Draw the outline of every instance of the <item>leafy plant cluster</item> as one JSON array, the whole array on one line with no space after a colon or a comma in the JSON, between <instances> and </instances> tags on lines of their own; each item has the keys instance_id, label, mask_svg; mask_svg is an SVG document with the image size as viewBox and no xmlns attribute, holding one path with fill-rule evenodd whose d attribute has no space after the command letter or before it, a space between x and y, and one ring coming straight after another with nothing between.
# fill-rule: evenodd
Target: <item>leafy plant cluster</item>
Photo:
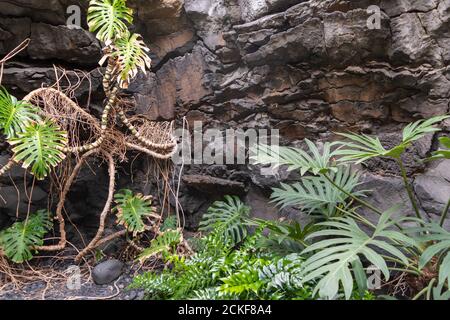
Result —
<instances>
[{"instance_id":1,"label":"leafy plant cluster","mask_svg":"<svg viewBox=\"0 0 450 320\"><path fill-rule=\"evenodd\" d=\"M205 235L200 238L192 238L191 242L195 252L191 257L177 255L176 246L181 243L182 237L179 231L168 230L155 239L151 246L143 252L139 258L141 262L160 253L159 257L165 262L166 268L160 272L149 272L135 278L131 288L144 288L149 299L199 299L203 300L218 299L265 299L276 300L287 299L306 300L313 299L314 281L304 281L301 274L305 260L295 250L289 251L272 250L265 242L272 239L262 233L268 227L272 227L281 239L281 231L273 227L277 223L249 218L250 207L246 206L236 197L227 196L224 201L215 202L205 215L201 223ZM372 299L371 295L364 291L363 298ZM358 296L356 291L352 297ZM280 226L280 229L287 230Z\"/></svg>"}]
</instances>

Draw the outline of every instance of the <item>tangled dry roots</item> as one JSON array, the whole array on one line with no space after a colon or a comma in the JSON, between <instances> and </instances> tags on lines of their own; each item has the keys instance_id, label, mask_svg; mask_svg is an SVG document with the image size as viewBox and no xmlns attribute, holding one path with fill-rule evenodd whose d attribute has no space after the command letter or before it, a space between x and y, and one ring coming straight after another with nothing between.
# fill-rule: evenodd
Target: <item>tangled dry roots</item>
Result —
<instances>
[{"instance_id":1,"label":"tangled dry roots","mask_svg":"<svg viewBox=\"0 0 450 320\"><path fill-rule=\"evenodd\" d=\"M97 147L83 152L74 152L78 162L72 170L66 171L67 176L64 180L57 207L56 214L59 223L60 239L58 244L34 248L43 251L56 251L64 249L66 245L65 220L62 213L67 195L81 167L90 156L99 156L108 162L110 179L108 199L100 216L99 228L95 237L84 250L80 252L76 258L77 263L87 254L104 242L102 238L107 215L110 211L115 185L115 166L114 155L123 162L127 150L135 150L159 159L165 160L171 158L176 151L177 146L173 133L173 123L167 122L153 122L144 117L136 117L129 121L122 110L117 111L114 107L110 112L108 122L108 128L104 131L100 122L61 91L54 88L40 88L28 94L24 99L34 105L39 107L43 116L53 119L60 127L68 133L69 139L68 149L75 150L83 150L84 146L102 141ZM131 135L127 135L117 129L116 119L118 114L128 129L133 128ZM116 236L124 235L123 231Z\"/></svg>"}]
</instances>

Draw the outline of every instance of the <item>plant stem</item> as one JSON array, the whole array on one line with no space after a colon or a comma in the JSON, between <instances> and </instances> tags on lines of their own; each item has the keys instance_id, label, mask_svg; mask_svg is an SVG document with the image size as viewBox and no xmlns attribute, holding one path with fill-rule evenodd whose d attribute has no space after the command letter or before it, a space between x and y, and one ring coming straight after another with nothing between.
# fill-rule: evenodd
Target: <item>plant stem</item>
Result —
<instances>
[{"instance_id":1,"label":"plant stem","mask_svg":"<svg viewBox=\"0 0 450 320\"><path fill-rule=\"evenodd\" d=\"M401 171L402 176L404 184L406 188L408 196L414 209L417 218L423 220L418 207L411 187L408 181L407 174L405 168L401 159L396 159Z\"/></svg>"},{"instance_id":2,"label":"plant stem","mask_svg":"<svg viewBox=\"0 0 450 320\"><path fill-rule=\"evenodd\" d=\"M351 193L345 190L340 186L335 183L327 174L323 174L324 177L336 188L345 194L352 199L371 210L381 216L383 213L383 212L373 206L369 203L357 197Z\"/></svg>"},{"instance_id":3,"label":"plant stem","mask_svg":"<svg viewBox=\"0 0 450 320\"><path fill-rule=\"evenodd\" d=\"M440 222L440 225L442 228L447 217L448 213L450 209L450 199L449 199L446 206L443 211L442 214Z\"/></svg>"}]
</instances>

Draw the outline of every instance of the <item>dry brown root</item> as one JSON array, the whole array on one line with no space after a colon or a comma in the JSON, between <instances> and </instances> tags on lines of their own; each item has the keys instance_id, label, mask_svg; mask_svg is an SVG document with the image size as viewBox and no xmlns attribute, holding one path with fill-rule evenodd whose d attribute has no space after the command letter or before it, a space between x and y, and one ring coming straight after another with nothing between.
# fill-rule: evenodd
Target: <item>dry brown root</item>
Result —
<instances>
[{"instance_id":1,"label":"dry brown root","mask_svg":"<svg viewBox=\"0 0 450 320\"><path fill-rule=\"evenodd\" d=\"M103 235L105 227L105 223L107 215L110 211L113 199L115 188L115 176L116 170L114 160L110 154L106 155L108 160L109 170L109 183L108 198L106 202L103 210L100 216L100 221L98 230L96 235L92 241L88 245L85 249L79 253L75 259L75 262L80 262L83 257L89 252L93 250L97 245Z\"/></svg>"},{"instance_id":2,"label":"dry brown root","mask_svg":"<svg viewBox=\"0 0 450 320\"><path fill-rule=\"evenodd\" d=\"M10 159L0 170L0 177L4 175L7 172L15 165L15 161L12 159Z\"/></svg>"},{"instance_id":3,"label":"dry brown root","mask_svg":"<svg viewBox=\"0 0 450 320\"><path fill-rule=\"evenodd\" d=\"M84 163L90 156L99 152L99 150L95 149L82 155L82 156L74 168L71 174L67 180L61 193L59 201L56 210L56 216L59 223L60 240L57 245L43 246L33 248L40 251L56 251L63 250L66 246L66 241L65 220L62 213L66 199L68 193L72 185L76 178Z\"/></svg>"}]
</instances>

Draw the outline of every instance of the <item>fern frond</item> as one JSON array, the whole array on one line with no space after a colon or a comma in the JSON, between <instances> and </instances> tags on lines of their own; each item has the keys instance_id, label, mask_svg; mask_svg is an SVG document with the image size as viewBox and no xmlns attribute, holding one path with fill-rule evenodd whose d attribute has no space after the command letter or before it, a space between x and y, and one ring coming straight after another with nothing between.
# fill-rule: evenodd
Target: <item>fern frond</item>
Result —
<instances>
[{"instance_id":1,"label":"fern frond","mask_svg":"<svg viewBox=\"0 0 450 320\"><path fill-rule=\"evenodd\" d=\"M151 258L152 257L162 254L169 254L173 252L176 252L176 248L182 240L182 236L180 230L167 230L159 235L154 239L150 242L150 247L146 249L139 255L138 260L142 263Z\"/></svg>"}]
</instances>

